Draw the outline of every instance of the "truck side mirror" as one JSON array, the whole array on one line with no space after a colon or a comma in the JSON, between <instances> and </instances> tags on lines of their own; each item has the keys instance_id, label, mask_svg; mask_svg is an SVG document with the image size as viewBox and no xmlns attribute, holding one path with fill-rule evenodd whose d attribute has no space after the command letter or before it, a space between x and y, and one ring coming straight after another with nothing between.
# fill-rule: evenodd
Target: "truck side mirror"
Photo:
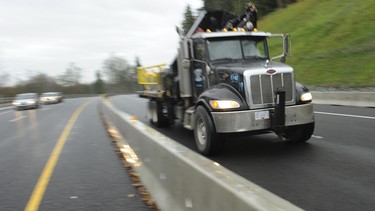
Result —
<instances>
[{"instance_id":1,"label":"truck side mirror","mask_svg":"<svg viewBox=\"0 0 375 211\"><path fill-rule=\"evenodd\" d=\"M184 34L184 32L180 27L176 26L176 30L180 37L180 42L179 53L181 57L179 58L184 59L189 59L189 43L188 45L189 40L187 38Z\"/></svg>"},{"instance_id":2,"label":"truck side mirror","mask_svg":"<svg viewBox=\"0 0 375 211\"><path fill-rule=\"evenodd\" d=\"M283 55L286 56L290 56L290 51L288 50L290 50L289 35L290 34L283 34Z\"/></svg>"},{"instance_id":3,"label":"truck side mirror","mask_svg":"<svg viewBox=\"0 0 375 211\"><path fill-rule=\"evenodd\" d=\"M180 27L176 26L176 30L178 34L180 37L181 40L184 36L184 32Z\"/></svg>"},{"instance_id":4,"label":"truck side mirror","mask_svg":"<svg viewBox=\"0 0 375 211\"><path fill-rule=\"evenodd\" d=\"M275 34L271 36L274 37L281 37L282 39L282 45L283 49L282 50L282 54L274 57L270 60L274 60L280 58L280 61L283 63L287 62L286 61L286 57L289 56L290 56L290 49L289 34Z\"/></svg>"},{"instance_id":5,"label":"truck side mirror","mask_svg":"<svg viewBox=\"0 0 375 211\"><path fill-rule=\"evenodd\" d=\"M182 56L183 59L187 59L188 61L189 57L189 41L185 36L182 40L181 38L181 47L180 45Z\"/></svg>"}]
</instances>

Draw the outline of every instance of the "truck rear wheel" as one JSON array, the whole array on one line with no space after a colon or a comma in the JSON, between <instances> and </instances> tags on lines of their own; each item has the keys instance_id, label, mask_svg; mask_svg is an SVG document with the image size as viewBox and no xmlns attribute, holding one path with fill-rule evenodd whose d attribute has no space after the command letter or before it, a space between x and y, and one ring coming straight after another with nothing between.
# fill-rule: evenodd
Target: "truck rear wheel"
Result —
<instances>
[{"instance_id":1,"label":"truck rear wheel","mask_svg":"<svg viewBox=\"0 0 375 211\"><path fill-rule=\"evenodd\" d=\"M313 134L315 125L314 121L313 123L310 123L302 125L291 126L286 129L284 137L290 140L290 142L298 143L305 142L309 140Z\"/></svg>"},{"instance_id":2,"label":"truck rear wheel","mask_svg":"<svg viewBox=\"0 0 375 211\"><path fill-rule=\"evenodd\" d=\"M151 124L155 125L158 127L165 127L169 126L169 122L167 117L165 115L164 117L163 104L162 102L154 101L150 101L148 107L148 119L150 120Z\"/></svg>"},{"instance_id":3,"label":"truck rear wheel","mask_svg":"<svg viewBox=\"0 0 375 211\"><path fill-rule=\"evenodd\" d=\"M221 152L223 148L225 140L217 134L212 120L206 109L202 106L198 106L195 113L195 117L194 132L196 145L198 149L199 153L200 153L204 155L213 155L217 154Z\"/></svg>"}]
</instances>

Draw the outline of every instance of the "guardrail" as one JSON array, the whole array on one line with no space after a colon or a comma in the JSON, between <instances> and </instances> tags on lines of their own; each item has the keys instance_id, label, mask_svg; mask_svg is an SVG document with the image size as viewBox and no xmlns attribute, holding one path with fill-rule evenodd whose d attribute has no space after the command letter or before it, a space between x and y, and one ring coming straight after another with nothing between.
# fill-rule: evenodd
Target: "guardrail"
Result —
<instances>
[{"instance_id":1,"label":"guardrail","mask_svg":"<svg viewBox=\"0 0 375 211\"><path fill-rule=\"evenodd\" d=\"M134 157L137 164L133 168L140 176L141 180L156 201L158 206L162 210L171 210L175 211L184 210L199 210L212 211L229 210L233 211L240 210L301 210L301 209L287 201L230 171L219 164L202 156L156 131L145 124L133 118L129 115L117 109L109 102L103 99L102 107L105 118L113 124L119 131L126 141L125 146L133 148L136 154Z\"/></svg>"},{"instance_id":2,"label":"guardrail","mask_svg":"<svg viewBox=\"0 0 375 211\"><path fill-rule=\"evenodd\" d=\"M64 98L77 98L88 97L92 97L99 96L98 94L63 94ZM8 97L4 98L0 97L0 104L7 103L11 103L13 101L14 97Z\"/></svg>"},{"instance_id":3,"label":"guardrail","mask_svg":"<svg viewBox=\"0 0 375 211\"><path fill-rule=\"evenodd\" d=\"M92 97L96 97L100 95L96 94L65 94L64 97L65 99L76 98ZM11 102L13 101L14 97L10 97L6 98L0 98L0 108L5 107L11 106Z\"/></svg>"},{"instance_id":4,"label":"guardrail","mask_svg":"<svg viewBox=\"0 0 375 211\"><path fill-rule=\"evenodd\" d=\"M9 97L7 98L0 98L0 104L11 103L12 102L14 98L13 97Z\"/></svg>"},{"instance_id":5,"label":"guardrail","mask_svg":"<svg viewBox=\"0 0 375 211\"><path fill-rule=\"evenodd\" d=\"M12 97L8 97L10 98L0 98L0 108L8 107L11 106L11 102L12 102L14 98Z\"/></svg>"}]
</instances>

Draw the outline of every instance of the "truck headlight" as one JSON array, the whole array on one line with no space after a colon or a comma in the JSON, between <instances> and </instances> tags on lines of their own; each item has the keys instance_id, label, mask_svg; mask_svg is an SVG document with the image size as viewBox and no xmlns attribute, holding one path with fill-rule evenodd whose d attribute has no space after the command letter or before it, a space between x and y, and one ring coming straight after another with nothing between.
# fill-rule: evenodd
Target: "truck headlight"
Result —
<instances>
[{"instance_id":1,"label":"truck headlight","mask_svg":"<svg viewBox=\"0 0 375 211\"><path fill-rule=\"evenodd\" d=\"M240 106L241 105L237 102L232 100L212 100L211 99L210 104L213 109L228 109L239 108Z\"/></svg>"},{"instance_id":2,"label":"truck headlight","mask_svg":"<svg viewBox=\"0 0 375 211\"><path fill-rule=\"evenodd\" d=\"M300 99L301 99L302 102L310 102L312 99L312 94L309 92L302 94Z\"/></svg>"}]
</instances>

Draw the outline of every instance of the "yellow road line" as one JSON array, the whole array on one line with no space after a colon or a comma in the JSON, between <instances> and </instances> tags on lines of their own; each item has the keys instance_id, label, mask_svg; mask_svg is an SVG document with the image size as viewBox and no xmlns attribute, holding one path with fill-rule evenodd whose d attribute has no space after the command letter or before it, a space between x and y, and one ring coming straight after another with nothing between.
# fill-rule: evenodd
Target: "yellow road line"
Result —
<instances>
[{"instance_id":1,"label":"yellow road line","mask_svg":"<svg viewBox=\"0 0 375 211\"><path fill-rule=\"evenodd\" d=\"M46 189L50 180L52 174L56 165L62 150L73 126L80 114L84 109L92 101L83 104L76 110L70 119L62 133L59 138L48 160L40 177L26 206L25 211L35 211L39 209L40 203L43 198Z\"/></svg>"}]
</instances>

